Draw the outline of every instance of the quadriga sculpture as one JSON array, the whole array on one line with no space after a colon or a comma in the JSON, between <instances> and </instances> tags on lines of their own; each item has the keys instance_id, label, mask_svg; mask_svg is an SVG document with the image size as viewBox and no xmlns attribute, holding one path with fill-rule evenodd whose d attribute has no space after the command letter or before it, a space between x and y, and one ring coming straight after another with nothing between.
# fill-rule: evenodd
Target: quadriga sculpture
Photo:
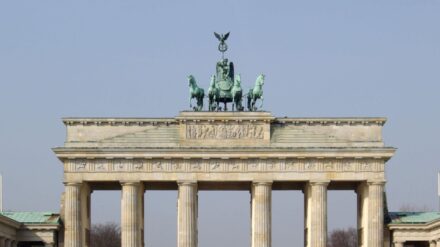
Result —
<instances>
[{"instance_id":1,"label":"quadriga sculpture","mask_svg":"<svg viewBox=\"0 0 440 247\"><path fill-rule=\"evenodd\" d=\"M249 94L243 94L243 90L241 86L241 77L239 74L235 75L233 62L229 61L224 55L228 48L225 41L229 37L229 33L223 34L214 33L216 37L220 42L218 49L222 54L221 60L216 63L216 71L215 75L211 76L210 84L207 94L208 102L208 111L228 111L228 103L232 103L232 111L244 111L243 98L247 96L247 107L249 111L256 111L263 106L263 88L265 76L262 74L257 77L254 88L250 89ZM203 111L203 101L205 96L203 88L198 87L195 79L193 75L188 76L190 92L190 107L195 111ZM198 104L193 107L191 102L195 98ZM257 100L261 100L261 104L257 108L256 104ZM219 105L223 104L222 107Z\"/></svg>"}]
</instances>

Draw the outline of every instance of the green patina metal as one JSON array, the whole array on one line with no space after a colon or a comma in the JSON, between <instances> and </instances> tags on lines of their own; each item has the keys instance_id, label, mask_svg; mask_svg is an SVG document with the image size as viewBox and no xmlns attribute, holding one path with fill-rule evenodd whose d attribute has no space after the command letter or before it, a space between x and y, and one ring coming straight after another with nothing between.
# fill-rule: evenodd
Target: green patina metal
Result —
<instances>
[{"instance_id":1,"label":"green patina metal","mask_svg":"<svg viewBox=\"0 0 440 247\"><path fill-rule=\"evenodd\" d=\"M204 89L200 88L197 84L194 76L192 75L188 76L188 77L190 96L189 100L190 106L195 111L200 111L204 108L203 107ZM194 97L197 101L197 104L194 108L192 105L192 100Z\"/></svg>"},{"instance_id":2,"label":"green patina metal","mask_svg":"<svg viewBox=\"0 0 440 247\"><path fill-rule=\"evenodd\" d=\"M59 214L51 212L14 212L10 211L12 212L1 212L0 214L11 219L24 224L60 224L60 218Z\"/></svg>"},{"instance_id":3,"label":"green patina metal","mask_svg":"<svg viewBox=\"0 0 440 247\"><path fill-rule=\"evenodd\" d=\"M425 224L440 220L440 212L391 212L388 214L391 220L390 224Z\"/></svg>"},{"instance_id":4,"label":"green patina metal","mask_svg":"<svg viewBox=\"0 0 440 247\"><path fill-rule=\"evenodd\" d=\"M247 107L249 111L255 111L261 108L263 104L263 95L264 75L258 75L254 88L250 89L248 94L244 96L241 84L241 77L239 74L235 75L233 62L229 61L224 55L228 48L226 41L230 33L223 34L213 33L219 41L218 51L222 52L222 59L216 63L216 74L211 77L210 85L208 89L208 111L228 111L228 103L232 103L232 111L244 111L245 109L242 102L244 97L247 96L248 103ZM198 87L194 75L188 76L190 91L190 107L195 111L199 111L203 110L203 106L204 92L203 88ZM196 106L192 107L192 98L197 100ZM261 101L260 106L256 106L257 99ZM223 109L221 106L223 103Z\"/></svg>"},{"instance_id":5,"label":"green patina metal","mask_svg":"<svg viewBox=\"0 0 440 247\"><path fill-rule=\"evenodd\" d=\"M248 104L248 109L251 111L255 111L259 108L262 108L263 104L263 92L262 88L264 84L264 80L265 76L263 75L259 75L255 83L255 84L254 88L249 90L248 97L247 106ZM261 101L261 105L258 107L256 107L256 103L259 98Z\"/></svg>"}]
</instances>

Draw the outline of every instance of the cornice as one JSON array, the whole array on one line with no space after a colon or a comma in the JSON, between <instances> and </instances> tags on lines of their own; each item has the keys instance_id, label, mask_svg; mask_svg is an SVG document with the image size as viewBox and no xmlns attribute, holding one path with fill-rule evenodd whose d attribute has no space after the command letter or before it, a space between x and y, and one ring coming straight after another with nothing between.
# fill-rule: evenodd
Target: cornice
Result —
<instances>
[{"instance_id":1,"label":"cornice","mask_svg":"<svg viewBox=\"0 0 440 247\"><path fill-rule=\"evenodd\" d=\"M63 118L62 121L67 126L74 126L78 125L87 126L135 126L156 125L161 125L165 124L166 125L175 124L178 122L172 118Z\"/></svg>"},{"instance_id":2,"label":"cornice","mask_svg":"<svg viewBox=\"0 0 440 247\"><path fill-rule=\"evenodd\" d=\"M274 123L286 124L303 125L313 125L324 126L335 125L337 126L342 125L377 125L382 126L386 123L387 119L383 117L361 117L339 118L290 118L284 117L286 118L276 118Z\"/></svg>"},{"instance_id":3,"label":"cornice","mask_svg":"<svg viewBox=\"0 0 440 247\"><path fill-rule=\"evenodd\" d=\"M325 126L362 125L374 125L383 126L386 122L387 119L382 117L359 117L337 118L301 118L273 117L269 114L258 114L254 115L250 114L245 115L220 113L211 114L207 116L202 114L198 115L193 113L189 116L183 115L172 118L79 118L69 117L61 119L66 126L130 126L163 125L176 125L180 123L191 122L227 122L231 121L244 122L254 122L258 121L269 122L275 124L291 124L300 126L304 125L313 126Z\"/></svg>"},{"instance_id":4,"label":"cornice","mask_svg":"<svg viewBox=\"0 0 440 247\"><path fill-rule=\"evenodd\" d=\"M408 230L413 229L415 230L420 229L425 230L434 228L439 227L440 229L440 219L438 219L430 222L419 224L388 224L388 228L391 230Z\"/></svg>"},{"instance_id":5,"label":"cornice","mask_svg":"<svg viewBox=\"0 0 440 247\"><path fill-rule=\"evenodd\" d=\"M59 224L23 224L21 228L23 229L36 230L57 230L61 227L60 226Z\"/></svg>"},{"instance_id":6,"label":"cornice","mask_svg":"<svg viewBox=\"0 0 440 247\"><path fill-rule=\"evenodd\" d=\"M98 158L123 158L127 159L142 158L161 158L206 159L212 158L229 159L239 158L240 159L254 158L263 159L280 159L293 158L302 159L306 158L327 159L344 159L348 158L353 159L381 159L386 161L394 155L396 149L391 147L379 148L278 148L269 148L265 147L257 148L211 148L207 147L201 148L182 147L174 148L68 148L61 147L52 149L60 160L66 159L85 158L89 159Z\"/></svg>"},{"instance_id":7,"label":"cornice","mask_svg":"<svg viewBox=\"0 0 440 247\"><path fill-rule=\"evenodd\" d=\"M14 220L6 216L0 214L0 222L5 224L11 227L18 229L21 225L21 223Z\"/></svg>"}]
</instances>

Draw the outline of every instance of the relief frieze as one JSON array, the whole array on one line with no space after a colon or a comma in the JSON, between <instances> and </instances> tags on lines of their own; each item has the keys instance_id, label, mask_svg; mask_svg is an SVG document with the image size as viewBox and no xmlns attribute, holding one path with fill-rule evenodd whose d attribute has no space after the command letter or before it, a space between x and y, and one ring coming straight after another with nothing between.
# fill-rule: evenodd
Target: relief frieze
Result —
<instances>
[{"instance_id":1,"label":"relief frieze","mask_svg":"<svg viewBox=\"0 0 440 247\"><path fill-rule=\"evenodd\" d=\"M172 172L195 173L228 173L240 172L244 173L263 172L296 172L300 173L309 172L384 172L384 165L383 161L373 159L371 160L337 160L301 159L233 159L227 160L219 159L197 160L161 159L132 160L122 159L93 159L89 160L83 159L69 160L65 161L65 172L95 172L99 173L122 172L140 172L153 173Z\"/></svg>"},{"instance_id":2,"label":"relief frieze","mask_svg":"<svg viewBox=\"0 0 440 247\"><path fill-rule=\"evenodd\" d=\"M193 124L187 124L186 127L186 139L202 139L200 140L209 139L264 139L264 129L263 125L243 124L217 124L213 125Z\"/></svg>"}]
</instances>

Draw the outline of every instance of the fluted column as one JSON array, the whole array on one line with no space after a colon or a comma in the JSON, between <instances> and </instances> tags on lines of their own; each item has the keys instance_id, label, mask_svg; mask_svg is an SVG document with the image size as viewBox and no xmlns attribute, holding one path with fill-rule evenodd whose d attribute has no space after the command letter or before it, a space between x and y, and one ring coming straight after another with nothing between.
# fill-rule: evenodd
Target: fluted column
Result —
<instances>
[{"instance_id":1,"label":"fluted column","mask_svg":"<svg viewBox=\"0 0 440 247\"><path fill-rule=\"evenodd\" d=\"M178 189L179 187L178 196L178 240L177 247L197 247L198 243L198 211L198 187L196 181L183 181L178 183Z\"/></svg>"},{"instance_id":2,"label":"fluted column","mask_svg":"<svg viewBox=\"0 0 440 247\"><path fill-rule=\"evenodd\" d=\"M430 242L429 240L429 247L436 247L437 245L435 240L431 240Z\"/></svg>"},{"instance_id":3,"label":"fluted column","mask_svg":"<svg viewBox=\"0 0 440 247\"><path fill-rule=\"evenodd\" d=\"M272 182L263 181L265 182L253 182L251 192L252 208L251 212L252 216L252 225L251 234L252 247L271 247L271 214Z\"/></svg>"},{"instance_id":4,"label":"fluted column","mask_svg":"<svg viewBox=\"0 0 440 247\"><path fill-rule=\"evenodd\" d=\"M18 243L17 241L13 241L11 246L13 247L17 247Z\"/></svg>"},{"instance_id":5,"label":"fluted column","mask_svg":"<svg viewBox=\"0 0 440 247\"><path fill-rule=\"evenodd\" d=\"M384 232L384 203L383 198L384 186L385 182L381 181L369 181L368 184L368 194L369 192L368 201L369 210L368 215L368 247L382 247L384 242L383 238Z\"/></svg>"},{"instance_id":6,"label":"fluted column","mask_svg":"<svg viewBox=\"0 0 440 247\"><path fill-rule=\"evenodd\" d=\"M368 243L367 245L368 239L367 233L368 227L368 185L365 183L361 183L357 188L356 193L357 191L357 211L358 219L357 217L358 233L358 246L361 247L368 247Z\"/></svg>"},{"instance_id":7,"label":"fluted column","mask_svg":"<svg viewBox=\"0 0 440 247\"><path fill-rule=\"evenodd\" d=\"M65 183L65 220L64 224L65 230L65 240L64 247L82 247L82 225L81 218L82 220L81 211L81 202L80 198L81 190L81 183Z\"/></svg>"},{"instance_id":8,"label":"fluted column","mask_svg":"<svg viewBox=\"0 0 440 247\"><path fill-rule=\"evenodd\" d=\"M6 239L4 244L5 246L6 247L10 247L11 245L11 241L12 240Z\"/></svg>"},{"instance_id":9,"label":"fluted column","mask_svg":"<svg viewBox=\"0 0 440 247\"><path fill-rule=\"evenodd\" d=\"M440 247L440 239L437 239L436 243L436 247Z\"/></svg>"},{"instance_id":10,"label":"fluted column","mask_svg":"<svg viewBox=\"0 0 440 247\"><path fill-rule=\"evenodd\" d=\"M305 194L306 217L305 218L306 223L305 232L306 233L305 240L305 246L310 247L326 247L327 241L327 187L330 181L311 181L306 185Z\"/></svg>"},{"instance_id":11,"label":"fluted column","mask_svg":"<svg viewBox=\"0 0 440 247\"><path fill-rule=\"evenodd\" d=\"M138 182L121 182L122 187L121 208L121 241L122 247L143 247L142 238L143 240L142 233L143 235L142 229L143 221L142 223L143 208L142 204L143 200L144 189L142 183Z\"/></svg>"},{"instance_id":12,"label":"fluted column","mask_svg":"<svg viewBox=\"0 0 440 247\"><path fill-rule=\"evenodd\" d=\"M395 245L392 247L403 247L404 246L404 242L399 241L395 241L393 244Z\"/></svg>"}]
</instances>

